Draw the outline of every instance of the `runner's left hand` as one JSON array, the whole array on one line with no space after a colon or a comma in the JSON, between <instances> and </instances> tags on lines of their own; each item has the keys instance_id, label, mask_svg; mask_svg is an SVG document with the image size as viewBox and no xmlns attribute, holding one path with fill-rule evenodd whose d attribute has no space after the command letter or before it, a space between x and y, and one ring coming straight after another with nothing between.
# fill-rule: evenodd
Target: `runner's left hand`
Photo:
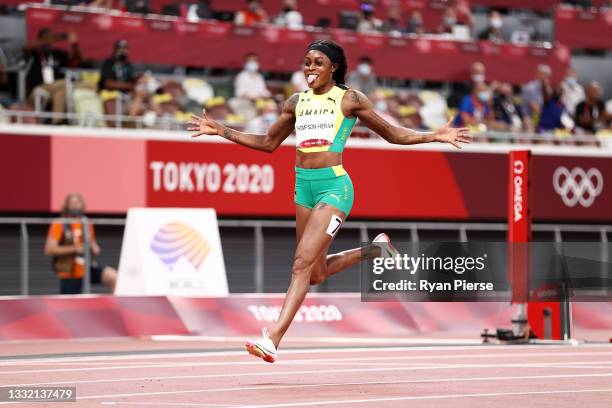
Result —
<instances>
[{"instance_id":1,"label":"runner's left hand","mask_svg":"<svg viewBox=\"0 0 612 408\"><path fill-rule=\"evenodd\" d=\"M435 141L445 143L449 143L456 147L456 148L461 149L461 143L470 143L472 139L471 135L468 128L455 128L451 127L453 119L451 118L447 124L434 132L435 137Z\"/></svg>"}]
</instances>

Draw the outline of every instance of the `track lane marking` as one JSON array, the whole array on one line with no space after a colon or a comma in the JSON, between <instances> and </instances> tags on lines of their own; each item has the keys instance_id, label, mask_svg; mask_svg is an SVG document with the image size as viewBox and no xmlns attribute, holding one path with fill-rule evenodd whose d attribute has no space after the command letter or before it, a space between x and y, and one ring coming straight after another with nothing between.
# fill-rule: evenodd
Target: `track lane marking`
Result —
<instances>
[{"instance_id":1,"label":"track lane marking","mask_svg":"<svg viewBox=\"0 0 612 408\"><path fill-rule=\"evenodd\" d=\"M369 399L339 400L328 400L297 403L272 404L264 405L241 405L235 407L239 408L277 408L322 405L353 404L379 402L406 401L411 400L441 399L456 398L490 397L503 396L541 395L569 393L589 393L612 392L612 388L607 389L593 389L571 390L534 391L528 392L509 392L489 393L467 394L441 395L412 396L404 397L375 398Z\"/></svg>"},{"instance_id":2,"label":"track lane marking","mask_svg":"<svg viewBox=\"0 0 612 408\"><path fill-rule=\"evenodd\" d=\"M171 376L128 378L97 379L89 380L72 380L52 382L40 382L24 384L11 384L2 386L19 387L45 385L77 384L122 382L135 381L164 380L195 379L237 377L270 376L286 375L319 374L357 373L400 371L406 371L410 370L415 371L457 369L484 368L566 368L584 369L580 366L567 366L565 362L556 362L548 364L525 363L507 364L503 365L497 364L483 364L432 366L417 366L373 368L363 368L320 370L282 371L276 372L266 371L262 372L242 373L214 374ZM585 362L585 364L592 364L597 362Z\"/></svg>"},{"instance_id":3,"label":"track lane marking","mask_svg":"<svg viewBox=\"0 0 612 408\"><path fill-rule=\"evenodd\" d=\"M433 379L409 380L381 381L357 382L347 382L312 384L280 385L241 387L191 390L181 391L167 391L121 394L97 395L77 397L77 400L84 400L108 398L119 398L135 396L164 395L198 393L211 393L245 391L259 390L282 389L314 388L321 387L361 386L366 385L390 385L440 382L460 382L483 381L496 381L546 379L573 378L578 377L612 377L612 373L607 374L560 375L515 376L499 377L480 377Z\"/></svg>"},{"instance_id":4,"label":"track lane marking","mask_svg":"<svg viewBox=\"0 0 612 408\"><path fill-rule=\"evenodd\" d=\"M490 354L460 355L452 354L432 356L394 356L372 357L361 357L337 359L323 359L293 360L279 361L277 365L287 365L306 364L314 362L324 364L345 361L351 362L356 361L415 360L440 359L483 358L506 357L516 358L517 357L536 357L585 356L610 356L612 359L612 348L610 352L583 352L561 353L522 353ZM206 366L237 366L253 364L252 359L251 361L213 362L196 362L164 364L127 365L104 367L86 367L72 368L5 371L0 371L0 375L8 375L53 372L103 371L110 370L161 368L188 367L197 366L201 367ZM245 352L241 352L241 357L246 357Z\"/></svg>"},{"instance_id":5,"label":"track lane marking","mask_svg":"<svg viewBox=\"0 0 612 408\"><path fill-rule=\"evenodd\" d=\"M0 365L19 363L41 362L46 361L52 362L59 361L95 361L112 359L116 360L173 358L216 357L243 356L245 352L241 349L229 351L211 351L199 353L164 353L136 354L122 354L116 355L112 353L105 355L64 356L60 357L54 356L42 357L38 359L30 358L20 358L1 360ZM473 351L497 349L506 350L516 350L516 345L484 345L482 346L424 346L402 347L338 347L316 348L291 348L283 350L283 355L304 354L348 353L399 352L444 351ZM612 347L607 343L576 346L560 345L525 345L524 348L535 350L566 350L579 348L583 350L595 350L608 349L612 355Z\"/></svg>"}]
</instances>

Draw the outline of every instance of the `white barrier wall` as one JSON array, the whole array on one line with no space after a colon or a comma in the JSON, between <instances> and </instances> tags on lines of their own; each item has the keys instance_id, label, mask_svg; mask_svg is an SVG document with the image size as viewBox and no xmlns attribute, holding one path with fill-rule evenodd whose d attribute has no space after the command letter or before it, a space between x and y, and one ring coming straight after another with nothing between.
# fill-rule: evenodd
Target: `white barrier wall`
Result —
<instances>
[{"instance_id":1,"label":"white barrier wall","mask_svg":"<svg viewBox=\"0 0 612 408\"><path fill-rule=\"evenodd\" d=\"M118 280L115 295L168 295L191 296L225 296L229 293L215 209L182 209L135 208L129 209L120 258Z\"/></svg>"}]
</instances>

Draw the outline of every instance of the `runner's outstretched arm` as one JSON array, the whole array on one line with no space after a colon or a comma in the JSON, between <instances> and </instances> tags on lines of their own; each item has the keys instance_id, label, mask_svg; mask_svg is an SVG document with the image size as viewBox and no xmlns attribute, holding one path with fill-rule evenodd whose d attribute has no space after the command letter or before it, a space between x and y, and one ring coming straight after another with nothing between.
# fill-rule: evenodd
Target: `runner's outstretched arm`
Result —
<instances>
[{"instance_id":1,"label":"runner's outstretched arm","mask_svg":"<svg viewBox=\"0 0 612 408\"><path fill-rule=\"evenodd\" d=\"M295 123L295 109L299 96L295 94L285 102L280 116L265 135L249 134L232 129L209 118L203 110L202 118L192 114L192 119L187 123L194 125L187 130L196 132L191 137L198 137L202 135L217 135L233 142L253 149L271 153L293 132Z\"/></svg>"},{"instance_id":2,"label":"runner's outstretched arm","mask_svg":"<svg viewBox=\"0 0 612 408\"><path fill-rule=\"evenodd\" d=\"M452 118L444 127L432 132L423 132L401 127L393 126L380 116L374 111L372 102L362 92L351 89L346 94L345 98L347 105L348 116L356 116L370 129L378 134L390 143L395 144L405 145L435 142L449 143L458 148L461 148L460 143L470 143L472 137L467 128L455 128L451 127Z\"/></svg>"}]
</instances>

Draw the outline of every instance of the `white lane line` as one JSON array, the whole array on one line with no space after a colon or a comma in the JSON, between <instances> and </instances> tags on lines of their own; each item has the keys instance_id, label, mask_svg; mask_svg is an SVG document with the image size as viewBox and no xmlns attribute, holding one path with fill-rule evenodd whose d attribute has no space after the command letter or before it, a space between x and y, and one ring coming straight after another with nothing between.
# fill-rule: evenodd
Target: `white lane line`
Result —
<instances>
[{"instance_id":1,"label":"white lane line","mask_svg":"<svg viewBox=\"0 0 612 408\"><path fill-rule=\"evenodd\" d=\"M561 351L551 352L530 352L500 353L456 354L452 354L397 356L363 357L331 358L288 360L279 361L280 364L287 363L313 361L323 362L328 361L357 361L380 360L417 359L456 358L480 358L503 357L536 357L557 356L561 355L569 356L604 355L612 357L612 346L609 351L587 351L565 352ZM54 360L32 360L4 363L0 363L0 366L41 365L51 364L82 365L87 363L103 365L116 364L118 360L155 360L164 358L173 360L173 362L158 362L155 364L166 365L174 364L174 361L185 358L193 359L199 357L203 358L214 357L218 357L218 355L205 353L199 353L195 354L189 354L167 355L162 356L150 355L129 356L129 358L120 358L125 356L103 356L96 356L94 360L89 357L85 357L78 361L70 361L62 359ZM218 361L204 363L210 365L229 365L234 364L239 365L245 363L238 361ZM245 351L233 352L232 356L245 357ZM384 349L368 349L370 355L373 352L384 352ZM283 350L283 356L295 354L291 350ZM127 361L122 364L142 364L144 361L137 361L131 362ZM101 358L105 360L111 359L114 361L100 361ZM443 348L438 351L446 351L448 348ZM562 350L576 350L565 348Z\"/></svg>"},{"instance_id":2,"label":"white lane line","mask_svg":"<svg viewBox=\"0 0 612 408\"><path fill-rule=\"evenodd\" d=\"M402 401L415 400L440 399L461 398L487 397L506 396L541 395L553 394L574 393L595 393L612 392L612 388L606 389L592 389L570 390L533 391L527 392L510 392L490 393L468 394L440 395L413 396L403 397L378 398L366 399L342 400L327 400L296 403L287 403L279 404L236 406L240 408L276 408L306 406L341 404L354 404L380 402Z\"/></svg>"},{"instance_id":3,"label":"white lane line","mask_svg":"<svg viewBox=\"0 0 612 408\"><path fill-rule=\"evenodd\" d=\"M235 405L229 404L200 403L190 403L168 402L130 402L128 403L120 401L103 401L99 404L103 405L116 406L169 406L173 407L178 406L188 406L209 407L213 408L217 407L221 408L226 407L235 407Z\"/></svg>"},{"instance_id":4,"label":"white lane line","mask_svg":"<svg viewBox=\"0 0 612 408\"><path fill-rule=\"evenodd\" d=\"M559 375L518 376L489 377L449 378L442 379L436 378L431 379L411 380L378 381L358 382L345 382L314 384L276 385L222 388L210 389L203 389L179 391L166 391L135 393L85 396L77 396L77 400L84 400L108 398L120 398L137 396L165 395L199 393L210 393L229 392L280 389L290 389L349 386L382 385L412 384L419 383L445 382L502 381L545 379L575 378L577 377L612 377L612 373L608 374Z\"/></svg>"},{"instance_id":5,"label":"white lane line","mask_svg":"<svg viewBox=\"0 0 612 408\"><path fill-rule=\"evenodd\" d=\"M466 345L482 345L482 339L464 338L429 338L409 337L401 338L379 337L307 337L303 336L287 338L283 341L297 343L297 342L343 344L359 344L363 345L372 344L394 344L429 345L453 345L457 346ZM196 342L208 341L206 342L240 342L244 341L245 337L235 336L191 336L169 335L153 335L150 340L157 341ZM564 344L561 340L557 344Z\"/></svg>"},{"instance_id":6,"label":"white lane line","mask_svg":"<svg viewBox=\"0 0 612 408\"><path fill-rule=\"evenodd\" d=\"M608 356L612 358L612 352L574 352L564 353L557 352L553 353L496 353L467 355L461 354L431 355L402 356L364 357L333 359L323 359L293 360L279 361L278 365L308 364L313 362L321 364L335 363L343 361L354 362L360 361L415 360L464 359L474 359L504 357L516 358L519 357L557 357L562 356L566 357L575 356ZM162 364L128 365L93 367L63 368L29 370L9 371L1 371L0 375L5 374L9 375L54 372L102 371L111 370L121 370L159 368L197 367L212 366L239 366L253 364L252 360L248 361L240 361L196 362L178 363L170 364L166 363ZM247 357L243 351L240 356Z\"/></svg>"},{"instance_id":7,"label":"white lane line","mask_svg":"<svg viewBox=\"0 0 612 408\"><path fill-rule=\"evenodd\" d=\"M491 369L500 368L566 368L581 369L584 367L578 366L568 366L566 362L543 363L483 364L447 365L423 366L418 366L363 368L320 370L278 371L252 372L248 373L205 374L199 375L164 376L152 377L126 378L99 379L85 380L71 380L51 382L40 382L24 384L7 384L2 386L22 387L47 385L45 386L67 384L72 385L94 383L107 383L137 381L168 380L217 378L229 377L234 378L240 377L296 375L309 374L318 375L322 374L353 373L385 372L394 371L415 371L456 369L487 368ZM597 362L585 362L585 364L597 364Z\"/></svg>"},{"instance_id":8,"label":"white lane line","mask_svg":"<svg viewBox=\"0 0 612 408\"><path fill-rule=\"evenodd\" d=\"M517 350L517 345L485 345L481 346L427 346L399 347L358 347L294 348L283 350L283 355L304 354L326 354L333 353L337 354L348 353L378 353L411 352L415 353L423 351L470 351L489 350L493 348L497 350ZM0 365L21 363L76 361L125 360L144 359L183 358L204 357L208 358L215 357L244 356L244 350L234 351L211 351L200 353L187 353L139 354L83 356L51 357L43 357L36 359L22 359L18 358L0 361ZM523 346L530 350L545 350L550 351L557 350L561 351L570 349L591 350L608 349L612 355L612 345L602 343L577 346L533 345Z\"/></svg>"}]
</instances>

